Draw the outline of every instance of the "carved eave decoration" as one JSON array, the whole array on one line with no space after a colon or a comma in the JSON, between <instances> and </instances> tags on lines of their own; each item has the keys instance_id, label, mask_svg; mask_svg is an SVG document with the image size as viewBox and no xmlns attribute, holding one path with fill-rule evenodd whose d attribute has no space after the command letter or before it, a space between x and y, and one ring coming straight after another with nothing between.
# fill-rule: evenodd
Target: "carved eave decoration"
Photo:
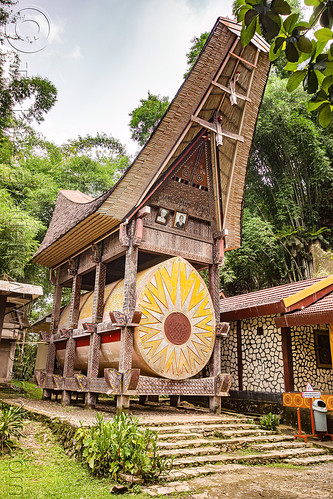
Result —
<instances>
[{"instance_id":1,"label":"carved eave decoration","mask_svg":"<svg viewBox=\"0 0 333 499\"><path fill-rule=\"evenodd\" d=\"M262 98L269 70L268 45L256 34L250 45L243 48L240 41L240 27L237 23L219 17L195 65L179 90L159 124L146 144L132 164L114 187L96 200L80 199L79 204L66 192L66 202L58 202L51 224L44 240L34 258L35 262L54 268L66 259L115 230L121 222L134 216L139 209L149 202L150 196L179 157L198 135L210 140L213 175L216 225L218 231L228 230L227 249L240 247L242 210L247 165L259 108ZM68 220L61 223L61 218Z\"/></svg>"}]
</instances>

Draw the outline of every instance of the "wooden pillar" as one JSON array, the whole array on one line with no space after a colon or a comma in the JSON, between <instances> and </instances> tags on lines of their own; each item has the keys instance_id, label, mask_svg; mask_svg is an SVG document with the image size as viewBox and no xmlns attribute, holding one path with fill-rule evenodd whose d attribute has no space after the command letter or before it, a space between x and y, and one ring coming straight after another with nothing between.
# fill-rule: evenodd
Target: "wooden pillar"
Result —
<instances>
[{"instance_id":1,"label":"wooden pillar","mask_svg":"<svg viewBox=\"0 0 333 499\"><path fill-rule=\"evenodd\" d=\"M241 327L241 322L239 319L237 322L237 358L238 378L238 388L241 392L243 389L243 371L242 352L242 348Z\"/></svg>"},{"instance_id":2,"label":"wooden pillar","mask_svg":"<svg viewBox=\"0 0 333 499\"><path fill-rule=\"evenodd\" d=\"M180 395L170 395L170 406L174 407L178 407L180 403Z\"/></svg>"},{"instance_id":3,"label":"wooden pillar","mask_svg":"<svg viewBox=\"0 0 333 499\"><path fill-rule=\"evenodd\" d=\"M138 245L136 244L137 235L135 232L136 226L136 222L133 220L127 230L127 237L126 241L127 247L125 262L124 288L123 313L127 315L135 310L136 300L136 282L137 274L138 252ZM132 367L133 342L134 328L130 326L123 326L121 329L121 336L119 360L119 372L124 372ZM129 407L129 396L125 395L117 395L117 410L121 410Z\"/></svg>"},{"instance_id":4,"label":"wooden pillar","mask_svg":"<svg viewBox=\"0 0 333 499\"><path fill-rule=\"evenodd\" d=\"M65 356L63 372L63 376L65 379L66 384L66 378L72 378L74 375L74 367L75 345L75 340L73 337L73 330L70 330L69 334L69 338L67 339ZM70 403L71 391L63 390L62 395L62 405L69 405Z\"/></svg>"},{"instance_id":5,"label":"wooden pillar","mask_svg":"<svg viewBox=\"0 0 333 499\"><path fill-rule=\"evenodd\" d=\"M46 382L48 381L50 377L52 377L54 370L56 354L56 346L54 342L54 338L53 334L51 334L49 343L48 348L46 363ZM51 398L51 394L50 390L44 388L43 393L43 399L49 399Z\"/></svg>"},{"instance_id":6,"label":"wooden pillar","mask_svg":"<svg viewBox=\"0 0 333 499\"><path fill-rule=\"evenodd\" d=\"M100 260L100 255L95 252L93 257L96 262L96 269L95 280L92 322L95 324L102 322L103 318L104 299L104 295L106 275L106 267ZM94 378L98 377L101 342L101 337L98 333L94 332L90 334L90 344L88 358L87 378ZM86 407L90 409L95 408L97 401L97 394L95 393L87 392L85 399Z\"/></svg>"},{"instance_id":7,"label":"wooden pillar","mask_svg":"<svg viewBox=\"0 0 333 499\"><path fill-rule=\"evenodd\" d=\"M95 283L94 290L93 310L92 317L92 321L94 324L102 322L103 318L104 298L105 285L106 277L106 266L100 260L96 265Z\"/></svg>"},{"instance_id":8,"label":"wooden pillar","mask_svg":"<svg viewBox=\"0 0 333 499\"><path fill-rule=\"evenodd\" d=\"M294 381L293 370L292 353L291 344L290 327L281 327L282 347L283 359L284 373L284 377L285 391L290 392L294 391Z\"/></svg>"},{"instance_id":9,"label":"wooden pillar","mask_svg":"<svg viewBox=\"0 0 333 499\"><path fill-rule=\"evenodd\" d=\"M57 275L53 297L52 316L50 329L52 333L52 331L56 331L58 327L60 316L61 301L62 295L62 287L58 282L58 275Z\"/></svg>"},{"instance_id":10,"label":"wooden pillar","mask_svg":"<svg viewBox=\"0 0 333 499\"><path fill-rule=\"evenodd\" d=\"M101 343L101 335L95 332L90 334L90 344L88 358L88 362L87 375L88 379L93 378L98 378L99 364L100 353ZM94 409L96 405L97 401L97 394L95 393L87 392L85 400L86 406L89 409Z\"/></svg>"},{"instance_id":11,"label":"wooden pillar","mask_svg":"<svg viewBox=\"0 0 333 499\"><path fill-rule=\"evenodd\" d=\"M220 322L220 310L219 283L219 265L215 263L209 266L209 291L213 302L216 320L217 328L217 332L219 330L218 326ZM210 376L217 376L221 371L221 344L220 337L221 336L217 335L215 341L213 352L209 364L209 370ZM209 405L211 411L219 413L221 410L221 397L217 396L210 396Z\"/></svg>"},{"instance_id":12,"label":"wooden pillar","mask_svg":"<svg viewBox=\"0 0 333 499\"><path fill-rule=\"evenodd\" d=\"M5 314L6 304L7 299L6 295L0 295L0 341L1 343L1 339L3 326Z\"/></svg>"},{"instance_id":13,"label":"wooden pillar","mask_svg":"<svg viewBox=\"0 0 333 499\"><path fill-rule=\"evenodd\" d=\"M73 275L72 290L69 317L69 328L73 328L73 329L77 328L79 315L80 301L82 278L76 273Z\"/></svg>"}]
</instances>

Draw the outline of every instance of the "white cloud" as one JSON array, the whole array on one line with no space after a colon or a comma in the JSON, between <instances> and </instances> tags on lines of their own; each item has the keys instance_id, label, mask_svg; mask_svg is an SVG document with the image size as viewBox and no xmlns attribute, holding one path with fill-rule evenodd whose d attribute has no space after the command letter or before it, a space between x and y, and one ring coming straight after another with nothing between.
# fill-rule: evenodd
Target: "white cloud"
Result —
<instances>
[{"instance_id":1,"label":"white cloud","mask_svg":"<svg viewBox=\"0 0 333 499\"><path fill-rule=\"evenodd\" d=\"M71 53L70 52L70 57L74 59L75 60L80 60L84 59L84 57L81 50L81 47L77 44Z\"/></svg>"}]
</instances>

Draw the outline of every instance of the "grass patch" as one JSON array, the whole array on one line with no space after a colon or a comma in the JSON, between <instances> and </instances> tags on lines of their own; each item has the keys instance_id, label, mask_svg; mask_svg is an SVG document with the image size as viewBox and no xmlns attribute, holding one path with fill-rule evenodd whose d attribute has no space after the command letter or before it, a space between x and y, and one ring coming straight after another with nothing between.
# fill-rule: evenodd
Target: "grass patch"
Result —
<instances>
[{"instance_id":1,"label":"grass patch","mask_svg":"<svg viewBox=\"0 0 333 499\"><path fill-rule=\"evenodd\" d=\"M274 462L276 463L258 464L257 466L273 468L291 469L298 470L303 470L307 468L308 467L298 465L294 465L290 463L280 462Z\"/></svg>"},{"instance_id":2,"label":"grass patch","mask_svg":"<svg viewBox=\"0 0 333 499\"><path fill-rule=\"evenodd\" d=\"M29 399L42 399L43 390L35 385L34 383L26 382L28 381L13 380L11 383L15 386L19 388L23 389L24 393L23 392L22 396Z\"/></svg>"},{"instance_id":3,"label":"grass patch","mask_svg":"<svg viewBox=\"0 0 333 499\"><path fill-rule=\"evenodd\" d=\"M0 498L7 498L15 496L25 499L87 499L114 498L119 496L110 493L112 482L108 479L99 479L92 477L88 470L79 463L68 457L60 444L56 442L54 437L49 430L39 423L34 423L34 427L38 429L34 435L26 440L30 440L30 446L11 455L7 455L0 459L0 471L1 481ZM147 497L144 493L135 496L139 499ZM133 494L124 494L124 498L133 498Z\"/></svg>"}]
</instances>

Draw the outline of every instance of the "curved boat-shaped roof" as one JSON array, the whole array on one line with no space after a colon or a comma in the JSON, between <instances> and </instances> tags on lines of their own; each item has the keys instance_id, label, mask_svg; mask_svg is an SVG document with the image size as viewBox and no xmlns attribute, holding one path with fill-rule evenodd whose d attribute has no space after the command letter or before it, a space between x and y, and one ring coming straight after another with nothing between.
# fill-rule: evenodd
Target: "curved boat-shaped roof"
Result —
<instances>
[{"instance_id":1,"label":"curved boat-shaped roof","mask_svg":"<svg viewBox=\"0 0 333 499\"><path fill-rule=\"evenodd\" d=\"M57 266L64 260L110 233L124 220L131 217L149 198L156 183L197 135L201 128L213 125L214 114L219 113L225 133L215 161L219 166L219 172L214 179L215 189L217 184L222 199L223 218L220 222L221 228L228 228L228 249L240 247L242 208L247 164L258 112L265 86L269 67L268 52L270 47L257 34L248 47L242 48L240 40L240 25L227 19L219 18L194 66L177 93L159 124L132 164L113 188L95 200L83 202L83 194L64 194L63 190L59 194L53 218L44 240L33 258L35 262L51 267ZM236 104L232 105L230 98L230 82L237 76ZM216 207L216 212L222 211Z\"/></svg>"}]
</instances>

